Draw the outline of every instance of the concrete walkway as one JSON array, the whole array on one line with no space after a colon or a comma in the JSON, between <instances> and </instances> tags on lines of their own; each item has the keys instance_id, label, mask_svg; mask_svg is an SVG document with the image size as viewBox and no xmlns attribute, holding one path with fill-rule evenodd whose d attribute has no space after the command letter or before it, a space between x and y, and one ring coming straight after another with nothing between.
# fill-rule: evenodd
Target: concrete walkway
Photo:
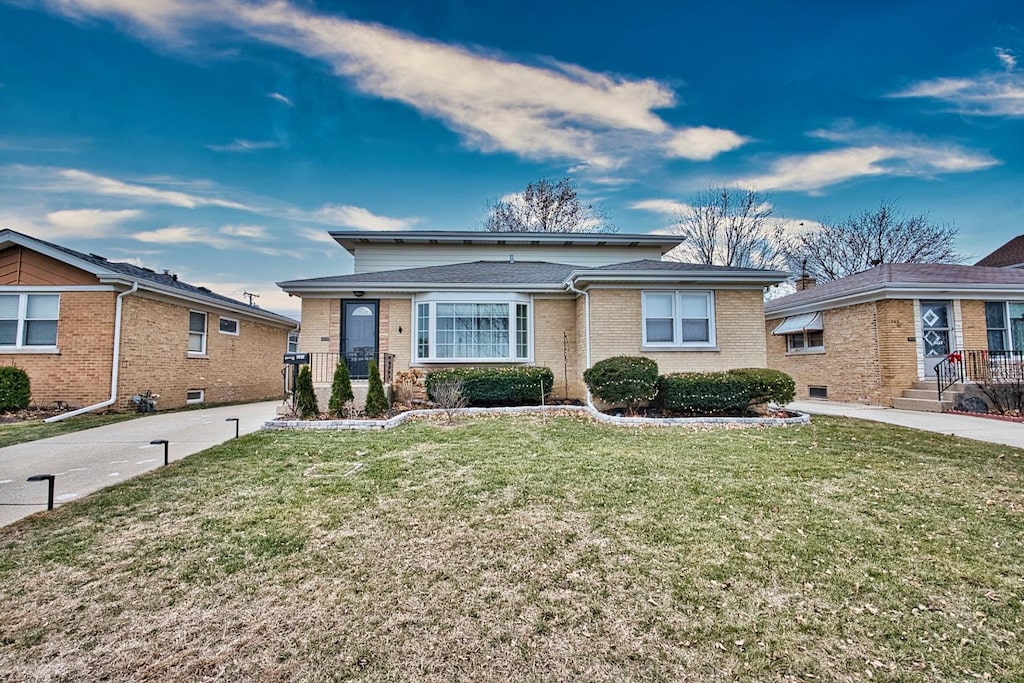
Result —
<instances>
[{"instance_id":1,"label":"concrete walkway","mask_svg":"<svg viewBox=\"0 0 1024 683\"><path fill-rule=\"evenodd\" d=\"M266 421L274 418L280 400L169 413L157 413L131 420L26 443L0 448L0 527L46 508L47 482L26 482L27 477L38 474L55 474L55 506L163 465L163 446L150 446L150 440L165 439L169 441L169 461L175 461L233 438L235 434L235 422L226 422L227 418L239 418L239 433L243 435L259 430Z\"/></svg>"},{"instance_id":2,"label":"concrete walkway","mask_svg":"<svg viewBox=\"0 0 1024 683\"><path fill-rule=\"evenodd\" d=\"M829 401L808 400L790 403L788 407L805 413L851 417L886 423L992 443L1024 448L1024 424L988 418L962 415L901 410L877 406Z\"/></svg>"}]
</instances>

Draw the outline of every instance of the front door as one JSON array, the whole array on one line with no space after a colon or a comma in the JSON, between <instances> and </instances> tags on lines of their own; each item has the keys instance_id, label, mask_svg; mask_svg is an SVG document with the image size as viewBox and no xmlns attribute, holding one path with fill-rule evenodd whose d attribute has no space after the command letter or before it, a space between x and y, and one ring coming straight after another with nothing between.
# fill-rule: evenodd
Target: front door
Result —
<instances>
[{"instance_id":1,"label":"front door","mask_svg":"<svg viewBox=\"0 0 1024 683\"><path fill-rule=\"evenodd\" d=\"M358 300L352 301L345 300L343 304L342 329L342 353L348 365L351 379L367 379L369 375L369 361L376 359L378 335L378 302Z\"/></svg>"},{"instance_id":2,"label":"front door","mask_svg":"<svg viewBox=\"0 0 1024 683\"><path fill-rule=\"evenodd\" d=\"M932 379L936 376L935 365L945 358L952 350L951 345L952 320L950 302L946 301L921 301L922 336L924 351L924 362L925 376Z\"/></svg>"}]
</instances>

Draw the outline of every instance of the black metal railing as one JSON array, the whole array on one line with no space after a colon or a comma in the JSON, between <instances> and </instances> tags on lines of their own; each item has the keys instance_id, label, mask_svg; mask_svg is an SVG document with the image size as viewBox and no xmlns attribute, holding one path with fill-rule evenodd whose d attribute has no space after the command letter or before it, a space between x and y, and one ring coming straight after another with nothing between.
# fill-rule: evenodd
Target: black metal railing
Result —
<instances>
[{"instance_id":1,"label":"black metal railing","mask_svg":"<svg viewBox=\"0 0 1024 683\"><path fill-rule=\"evenodd\" d=\"M331 352L310 352L310 368L314 384L328 384L332 382L334 373L339 362L343 359L348 367L350 378L354 380L364 380L369 378L369 362L374 359L374 354L363 352L351 352L346 354ZM381 353L377 355L378 367L383 384L388 384L393 380L395 354Z\"/></svg>"},{"instance_id":2,"label":"black metal railing","mask_svg":"<svg viewBox=\"0 0 1024 683\"><path fill-rule=\"evenodd\" d=\"M965 350L952 352L935 366L940 401L945 390L959 382L994 383L1024 382L1024 352L1017 350L994 351L982 350Z\"/></svg>"}]
</instances>

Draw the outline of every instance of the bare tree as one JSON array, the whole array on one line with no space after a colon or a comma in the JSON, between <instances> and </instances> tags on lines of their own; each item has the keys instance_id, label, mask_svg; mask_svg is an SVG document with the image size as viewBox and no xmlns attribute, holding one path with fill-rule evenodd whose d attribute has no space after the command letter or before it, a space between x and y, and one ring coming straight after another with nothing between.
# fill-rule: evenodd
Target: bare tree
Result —
<instances>
[{"instance_id":1,"label":"bare tree","mask_svg":"<svg viewBox=\"0 0 1024 683\"><path fill-rule=\"evenodd\" d=\"M457 410L468 406L468 400L464 393L462 381L453 380L441 382L432 388L431 394L435 405L444 410L447 416L449 425L454 422L454 416Z\"/></svg>"},{"instance_id":2,"label":"bare tree","mask_svg":"<svg viewBox=\"0 0 1024 683\"><path fill-rule=\"evenodd\" d=\"M792 268L802 270L821 281L830 281L863 271L881 263L962 263L965 259L953 248L959 231L952 224L932 222L927 214L908 215L899 210L895 202L884 199L876 209L863 211L838 222L825 220L819 229L796 235L792 238L787 253Z\"/></svg>"},{"instance_id":3,"label":"bare tree","mask_svg":"<svg viewBox=\"0 0 1024 683\"><path fill-rule=\"evenodd\" d=\"M618 232L610 222L603 208L584 203L579 199L574 181L569 177L564 177L554 184L545 178L529 183L523 192L496 200L489 205L483 227L489 232L562 232L569 233L592 232Z\"/></svg>"},{"instance_id":4,"label":"bare tree","mask_svg":"<svg viewBox=\"0 0 1024 683\"><path fill-rule=\"evenodd\" d=\"M696 194L685 209L676 214L673 229L674 234L682 238L681 245L668 254L670 259L712 265L773 269L782 268L785 264L783 231L781 222L773 216L773 208L769 201L754 190L722 187L711 187Z\"/></svg>"}]
</instances>

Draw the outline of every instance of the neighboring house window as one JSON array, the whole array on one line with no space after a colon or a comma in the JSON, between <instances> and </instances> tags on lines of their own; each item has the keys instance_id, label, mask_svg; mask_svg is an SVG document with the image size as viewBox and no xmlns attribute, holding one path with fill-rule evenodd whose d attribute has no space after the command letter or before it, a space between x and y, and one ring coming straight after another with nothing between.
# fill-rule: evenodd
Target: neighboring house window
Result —
<instances>
[{"instance_id":1,"label":"neighboring house window","mask_svg":"<svg viewBox=\"0 0 1024 683\"><path fill-rule=\"evenodd\" d=\"M196 404L203 403L205 396L204 390L200 389L195 389L191 390L188 390L186 394L186 405Z\"/></svg>"},{"instance_id":2,"label":"neighboring house window","mask_svg":"<svg viewBox=\"0 0 1024 683\"><path fill-rule=\"evenodd\" d=\"M1024 351L1024 303L1018 302L986 302L985 307L988 347L988 351L992 352L1017 351Z\"/></svg>"},{"instance_id":3,"label":"neighboring house window","mask_svg":"<svg viewBox=\"0 0 1024 683\"><path fill-rule=\"evenodd\" d=\"M287 353L297 353L299 346L299 334L296 332L290 332L288 336L287 347Z\"/></svg>"},{"instance_id":4,"label":"neighboring house window","mask_svg":"<svg viewBox=\"0 0 1024 683\"><path fill-rule=\"evenodd\" d=\"M787 341L787 347L789 352L811 351L824 350L823 335L823 331L819 330L806 330L802 332L786 335Z\"/></svg>"},{"instance_id":5,"label":"neighboring house window","mask_svg":"<svg viewBox=\"0 0 1024 683\"><path fill-rule=\"evenodd\" d=\"M490 361L519 362L530 361L532 344L530 304L526 301L517 301L518 296L492 297L468 297L463 300L444 300L445 295L430 295L421 298L416 307L416 356L419 361Z\"/></svg>"},{"instance_id":6,"label":"neighboring house window","mask_svg":"<svg viewBox=\"0 0 1024 683\"><path fill-rule=\"evenodd\" d=\"M239 321L235 319L223 317L219 317L219 332L237 336L239 333Z\"/></svg>"},{"instance_id":7,"label":"neighboring house window","mask_svg":"<svg viewBox=\"0 0 1024 683\"><path fill-rule=\"evenodd\" d=\"M642 294L643 336L643 345L655 347L702 347L713 346L715 342L714 309L714 301L712 292L674 291L649 291Z\"/></svg>"},{"instance_id":8,"label":"neighboring house window","mask_svg":"<svg viewBox=\"0 0 1024 683\"><path fill-rule=\"evenodd\" d=\"M57 326L59 315L59 294L11 294L0 296L0 346L27 347L55 347L57 342Z\"/></svg>"},{"instance_id":9,"label":"neighboring house window","mask_svg":"<svg viewBox=\"0 0 1024 683\"><path fill-rule=\"evenodd\" d=\"M206 327L207 317L206 313L194 311L190 311L189 316L189 327L188 352L195 354L206 354Z\"/></svg>"}]
</instances>

